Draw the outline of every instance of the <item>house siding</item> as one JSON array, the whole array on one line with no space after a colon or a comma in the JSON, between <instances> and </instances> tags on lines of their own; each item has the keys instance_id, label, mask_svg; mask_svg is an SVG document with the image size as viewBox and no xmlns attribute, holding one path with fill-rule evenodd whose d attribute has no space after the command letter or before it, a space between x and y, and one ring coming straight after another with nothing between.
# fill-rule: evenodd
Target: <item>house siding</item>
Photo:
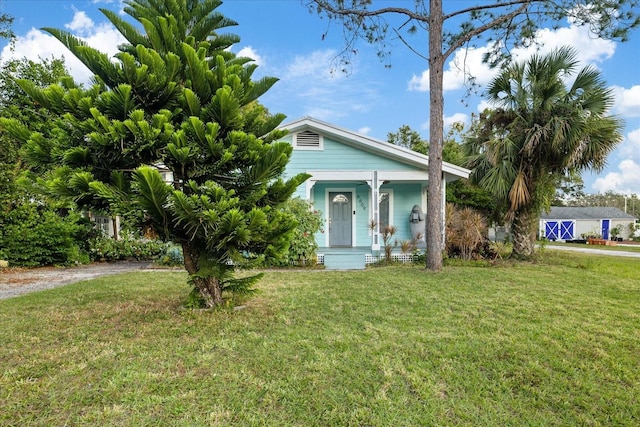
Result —
<instances>
[{"instance_id":1,"label":"house siding","mask_svg":"<svg viewBox=\"0 0 640 427\"><path fill-rule=\"evenodd\" d=\"M575 234L576 234L575 238L581 238L582 235L590 234L594 234L598 235L601 234L601 220L575 220L576 227L575 230Z\"/></svg>"},{"instance_id":2,"label":"house siding","mask_svg":"<svg viewBox=\"0 0 640 427\"><path fill-rule=\"evenodd\" d=\"M412 240L409 222L409 217L412 207L417 204L424 209L421 198L422 189L422 185L418 183L405 184L404 183L394 184L383 185L379 191L383 192L387 189L393 190L393 217L390 223L397 228L396 234L393 236L393 240L398 240L398 243L404 240Z\"/></svg>"},{"instance_id":3,"label":"house siding","mask_svg":"<svg viewBox=\"0 0 640 427\"><path fill-rule=\"evenodd\" d=\"M368 185L349 182L334 182L330 183L317 183L312 190L312 202L315 210L319 211L324 224L323 231L316 234L316 240L320 247L328 247L328 220L326 212L327 206L327 192L340 190L351 191L354 195L352 208L356 213L352 225L355 229L355 239L354 246L368 247L372 245L372 232L369 227L372 214L370 207L371 191ZM390 190L393 192L392 205L393 216L390 223L396 226L397 232L393 237L393 241L409 240L412 238L409 225L409 215L413 206L417 204L422 206L421 195L422 188L421 184L392 184L382 186L380 191Z\"/></svg>"},{"instance_id":4,"label":"house siding","mask_svg":"<svg viewBox=\"0 0 640 427\"><path fill-rule=\"evenodd\" d=\"M416 167L350 146L346 144L324 137L322 150L300 150L294 149L285 174L291 176L309 171L333 170L338 171L420 171ZM369 227L373 213L370 208L371 190L365 182L340 181L340 174L336 171L336 182L316 182L311 192L311 200L316 210L320 211L324 222L324 233L320 232L315 236L320 247L326 247L328 243L328 227L326 209L326 196L328 189L349 189L354 192L353 209L356 213L352 225L355 229L355 237L354 246L372 246L372 232ZM415 204L423 205L421 198L422 187L421 183L399 183L383 185L379 191L391 190L393 194L393 217L390 222L398 229L393 239L399 241L412 239L408 219L410 211ZM294 196L306 199L306 183L298 187ZM287 135L283 140L292 144L292 135Z\"/></svg>"},{"instance_id":5,"label":"house siding","mask_svg":"<svg viewBox=\"0 0 640 427\"><path fill-rule=\"evenodd\" d=\"M406 171L418 171L416 167L383 157L379 155L358 149L342 143L333 140L329 138L324 138L324 149L320 151L318 150L298 150L294 149L289 163L287 167L287 173L292 175L311 170L381 170ZM291 137L290 135L282 140L291 143Z\"/></svg>"}]
</instances>

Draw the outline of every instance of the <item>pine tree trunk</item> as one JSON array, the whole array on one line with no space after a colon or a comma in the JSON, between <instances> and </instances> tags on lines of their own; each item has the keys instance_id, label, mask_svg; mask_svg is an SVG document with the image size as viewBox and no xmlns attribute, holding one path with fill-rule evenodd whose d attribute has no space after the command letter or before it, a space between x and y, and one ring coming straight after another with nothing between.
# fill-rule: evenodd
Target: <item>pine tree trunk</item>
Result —
<instances>
[{"instance_id":1,"label":"pine tree trunk","mask_svg":"<svg viewBox=\"0 0 640 427\"><path fill-rule=\"evenodd\" d=\"M528 208L524 208L515 213L511 226L511 228L513 239L513 248L512 257L519 259L530 259L534 254L535 239L536 231L537 215Z\"/></svg>"},{"instance_id":2,"label":"pine tree trunk","mask_svg":"<svg viewBox=\"0 0 640 427\"><path fill-rule=\"evenodd\" d=\"M198 255L193 250L189 242L183 242L182 245L185 269L192 278L194 285L202 298L206 307L211 308L223 305L222 290L220 282L216 277L210 276L202 278L203 277L193 277L194 274L198 273Z\"/></svg>"},{"instance_id":3,"label":"pine tree trunk","mask_svg":"<svg viewBox=\"0 0 640 427\"><path fill-rule=\"evenodd\" d=\"M443 138L443 107L444 103L443 92L443 71L445 58L442 52L442 0L430 0L429 41L430 95L430 124L428 178L427 221L427 230L426 241L427 245L426 268L433 271L441 271L443 264L443 257L442 253L444 248L443 227L442 164Z\"/></svg>"}]
</instances>

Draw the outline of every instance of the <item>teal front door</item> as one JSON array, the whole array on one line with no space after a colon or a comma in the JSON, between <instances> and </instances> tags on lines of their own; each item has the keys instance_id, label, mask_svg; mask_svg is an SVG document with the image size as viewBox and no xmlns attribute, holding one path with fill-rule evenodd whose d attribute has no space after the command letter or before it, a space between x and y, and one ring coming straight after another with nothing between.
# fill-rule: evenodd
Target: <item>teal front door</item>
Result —
<instances>
[{"instance_id":1,"label":"teal front door","mask_svg":"<svg viewBox=\"0 0 640 427\"><path fill-rule=\"evenodd\" d=\"M334 247L352 247L352 198L351 193L343 192L329 192L329 198L330 206L329 210L330 214L329 221L329 246Z\"/></svg>"}]
</instances>

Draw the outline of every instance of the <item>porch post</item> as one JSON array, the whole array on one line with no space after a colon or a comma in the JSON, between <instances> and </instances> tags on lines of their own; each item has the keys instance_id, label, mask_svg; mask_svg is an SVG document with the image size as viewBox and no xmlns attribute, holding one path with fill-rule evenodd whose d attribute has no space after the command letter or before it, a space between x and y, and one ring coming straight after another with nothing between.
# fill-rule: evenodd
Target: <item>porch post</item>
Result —
<instances>
[{"instance_id":1,"label":"porch post","mask_svg":"<svg viewBox=\"0 0 640 427\"><path fill-rule=\"evenodd\" d=\"M445 248L446 240L446 216L445 218L446 212L446 174L442 172L442 189L441 187L442 195L441 199L442 201L441 211L442 213L442 221L441 226L442 234L442 247Z\"/></svg>"},{"instance_id":2,"label":"porch post","mask_svg":"<svg viewBox=\"0 0 640 427\"><path fill-rule=\"evenodd\" d=\"M372 250L380 250L380 228L379 205L379 192L381 184L378 178L378 171L372 171L372 180L370 185L371 189L371 204L372 220L375 222L375 226L372 231Z\"/></svg>"}]
</instances>

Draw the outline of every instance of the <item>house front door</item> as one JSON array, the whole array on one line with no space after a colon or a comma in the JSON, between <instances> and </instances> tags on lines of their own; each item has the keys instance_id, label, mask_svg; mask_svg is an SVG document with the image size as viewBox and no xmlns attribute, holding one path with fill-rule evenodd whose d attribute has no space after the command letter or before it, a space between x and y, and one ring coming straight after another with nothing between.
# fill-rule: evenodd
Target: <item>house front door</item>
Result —
<instances>
[{"instance_id":1,"label":"house front door","mask_svg":"<svg viewBox=\"0 0 640 427\"><path fill-rule=\"evenodd\" d=\"M603 219L602 222L602 237L604 240L608 240L609 238L610 224L610 220L606 219L608 220Z\"/></svg>"},{"instance_id":2,"label":"house front door","mask_svg":"<svg viewBox=\"0 0 640 427\"><path fill-rule=\"evenodd\" d=\"M352 247L352 197L351 193L345 192L329 192L329 201L330 206L329 211L330 215L329 220L329 245L332 247Z\"/></svg>"}]
</instances>

